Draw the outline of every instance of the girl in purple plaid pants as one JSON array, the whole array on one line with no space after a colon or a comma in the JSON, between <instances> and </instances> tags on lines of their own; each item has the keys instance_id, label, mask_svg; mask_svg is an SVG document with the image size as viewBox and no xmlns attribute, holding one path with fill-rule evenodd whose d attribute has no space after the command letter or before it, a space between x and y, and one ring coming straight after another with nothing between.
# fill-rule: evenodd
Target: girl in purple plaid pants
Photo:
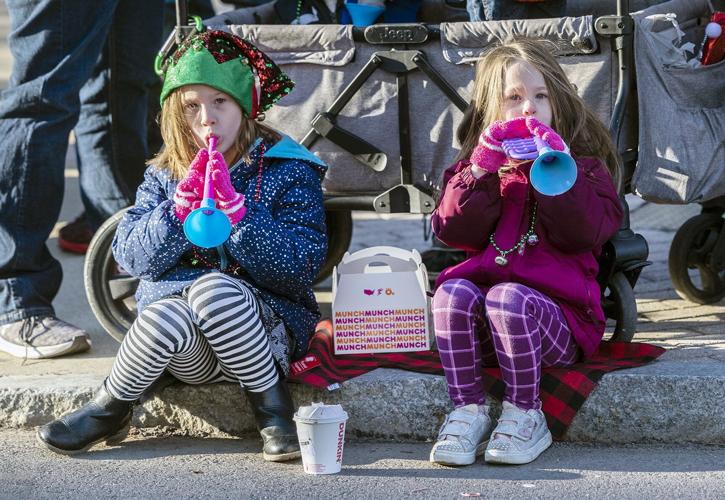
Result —
<instances>
[{"instance_id":1,"label":"girl in purple plaid pants","mask_svg":"<svg viewBox=\"0 0 725 500\"><path fill-rule=\"evenodd\" d=\"M556 52L542 41L519 40L491 48L478 64L472 102L458 132L462 147L457 162L445 171L441 196L430 223L437 237L447 245L467 251L467 260L440 272L432 305L437 343L454 410L446 417L430 456L432 462L450 465L472 464L483 453L487 462L518 464L532 462L553 442L542 409L539 390L542 367L569 365L596 352L604 332L605 320L601 305L601 290L596 279L601 246L620 228L622 209L617 190L618 176L616 152L606 128L585 105L552 54ZM576 165L576 180L565 192L544 194L532 188L528 177L533 161L509 159L504 151L504 140L532 138L546 142L552 149L570 154ZM483 366L499 366L505 386L502 413L494 429L483 389Z\"/></svg>"}]
</instances>

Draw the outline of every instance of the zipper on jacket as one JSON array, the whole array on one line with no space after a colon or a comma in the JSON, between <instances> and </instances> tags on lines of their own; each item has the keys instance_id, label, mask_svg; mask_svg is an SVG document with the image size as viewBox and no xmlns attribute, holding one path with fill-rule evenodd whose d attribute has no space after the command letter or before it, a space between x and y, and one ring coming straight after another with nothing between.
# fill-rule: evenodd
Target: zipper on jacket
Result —
<instances>
[{"instance_id":1,"label":"zipper on jacket","mask_svg":"<svg viewBox=\"0 0 725 500\"><path fill-rule=\"evenodd\" d=\"M220 271L224 271L227 267L229 263L227 255L225 250L223 244L216 247L220 260ZM259 145L262 141L262 138L257 138L255 142L250 146L247 152L248 157ZM230 168L229 169L230 173L245 162L241 159ZM243 233L243 227L239 230Z\"/></svg>"},{"instance_id":2,"label":"zipper on jacket","mask_svg":"<svg viewBox=\"0 0 725 500\"><path fill-rule=\"evenodd\" d=\"M229 264L229 259L223 244L216 247L216 250L218 253L220 261L220 271L225 271ZM245 229L244 225L238 229L239 233L240 233L239 240L241 243Z\"/></svg>"},{"instance_id":3,"label":"zipper on jacket","mask_svg":"<svg viewBox=\"0 0 725 500\"><path fill-rule=\"evenodd\" d=\"M260 137L258 137L253 144L249 147L247 151L246 156L249 157L253 151L257 148L262 141L263 139ZM229 168L230 173L235 170L241 165L245 163L243 159L240 158L236 163Z\"/></svg>"}]
</instances>

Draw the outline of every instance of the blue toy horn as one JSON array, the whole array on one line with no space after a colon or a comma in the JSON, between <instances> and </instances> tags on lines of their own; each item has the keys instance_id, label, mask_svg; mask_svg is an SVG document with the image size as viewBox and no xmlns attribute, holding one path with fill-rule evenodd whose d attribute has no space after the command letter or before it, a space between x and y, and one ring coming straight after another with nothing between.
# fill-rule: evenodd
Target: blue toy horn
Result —
<instances>
[{"instance_id":1,"label":"blue toy horn","mask_svg":"<svg viewBox=\"0 0 725 500\"><path fill-rule=\"evenodd\" d=\"M352 19L352 25L359 27L366 27L372 25L379 16L384 12L385 8L382 6L361 4L357 3L346 3L345 5Z\"/></svg>"},{"instance_id":2,"label":"blue toy horn","mask_svg":"<svg viewBox=\"0 0 725 500\"><path fill-rule=\"evenodd\" d=\"M570 189L575 183L577 176L577 168L576 164L571 156L564 152L554 150L547 145L539 149L539 153L530 170L530 180L532 187L542 194L550 196L556 196L564 193Z\"/></svg>"},{"instance_id":3,"label":"blue toy horn","mask_svg":"<svg viewBox=\"0 0 725 500\"><path fill-rule=\"evenodd\" d=\"M225 214L216 208L214 197L213 182L211 174L211 156L216 147L217 138L213 136L209 138L209 160L206 166L204 189L204 197L199 208L191 212L186 219L183 226L186 237L194 245L204 248L213 248L222 244L228 239L231 232L231 223Z\"/></svg>"}]
</instances>

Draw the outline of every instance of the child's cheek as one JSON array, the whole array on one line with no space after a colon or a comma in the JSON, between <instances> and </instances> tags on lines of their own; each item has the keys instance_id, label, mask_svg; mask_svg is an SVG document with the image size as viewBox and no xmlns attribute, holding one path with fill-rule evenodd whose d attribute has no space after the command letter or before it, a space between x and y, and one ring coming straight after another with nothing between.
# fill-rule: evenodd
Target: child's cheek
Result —
<instances>
[{"instance_id":1,"label":"child's cheek","mask_svg":"<svg viewBox=\"0 0 725 500\"><path fill-rule=\"evenodd\" d=\"M226 155L229 151L231 149L231 145L227 145L226 142L226 140L219 145L217 149L222 155Z\"/></svg>"},{"instance_id":2,"label":"child's cheek","mask_svg":"<svg viewBox=\"0 0 725 500\"><path fill-rule=\"evenodd\" d=\"M505 121L508 121L523 116L523 113L515 106L511 106L506 110L505 115Z\"/></svg>"}]
</instances>

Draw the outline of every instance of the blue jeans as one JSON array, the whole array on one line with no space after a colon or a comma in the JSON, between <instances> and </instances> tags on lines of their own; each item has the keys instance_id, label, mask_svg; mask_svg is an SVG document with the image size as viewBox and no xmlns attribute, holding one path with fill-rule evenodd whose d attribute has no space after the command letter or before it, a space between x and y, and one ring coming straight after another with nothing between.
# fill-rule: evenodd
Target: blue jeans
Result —
<instances>
[{"instance_id":1,"label":"blue jeans","mask_svg":"<svg viewBox=\"0 0 725 500\"><path fill-rule=\"evenodd\" d=\"M109 214L124 205L108 179L118 179L131 154L146 155L128 150L140 142L114 143L114 138L126 137L130 129L140 139L139 129L145 133L146 101L138 98L145 77L137 69L141 63L152 69L153 54L147 62L136 61L156 52L160 44L161 4L157 13L148 10L156 1L128 0L6 0L11 22L11 32L7 42L15 61L8 88L0 97L0 136L4 139L0 152L0 325L28 317L53 313L52 302L61 283L62 271L59 262L50 255L46 241L59 216L64 190L64 167L69 133L77 125L82 175L91 174L86 183L86 195L90 199L107 196L117 204L108 208ZM98 70L102 50L108 39L109 55L114 42L109 37L109 31L123 34L115 39L124 57L116 58L117 76L132 89L121 92L107 73L110 105L101 103L98 83L103 72ZM148 20L158 24L158 36L153 29L146 26ZM80 122L82 93L84 100L83 116ZM121 113L109 118L115 108Z\"/></svg>"},{"instance_id":2,"label":"blue jeans","mask_svg":"<svg viewBox=\"0 0 725 500\"><path fill-rule=\"evenodd\" d=\"M566 0L549 0L539 3L520 3L513 0L467 0L467 10L469 14L470 21L495 20L520 19L551 18L557 18L564 15L566 6Z\"/></svg>"},{"instance_id":3,"label":"blue jeans","mask_svg":"<svg viewBox=\"0 0 725 500\"><path fill-rule=\"evenodd\" d=\"M162 42L163 0L147 1L123 0L117 6L107 39L91 77L80 90L81 108L79 119L75 128L77 161L80 175L81 196L88 221L94 231L109 217L134 202L136 189L142 182L145 169L145 161L151 156L147 143L148 91L159 79L153 70L153 61Z\"/></svg>"}]
</instances>

